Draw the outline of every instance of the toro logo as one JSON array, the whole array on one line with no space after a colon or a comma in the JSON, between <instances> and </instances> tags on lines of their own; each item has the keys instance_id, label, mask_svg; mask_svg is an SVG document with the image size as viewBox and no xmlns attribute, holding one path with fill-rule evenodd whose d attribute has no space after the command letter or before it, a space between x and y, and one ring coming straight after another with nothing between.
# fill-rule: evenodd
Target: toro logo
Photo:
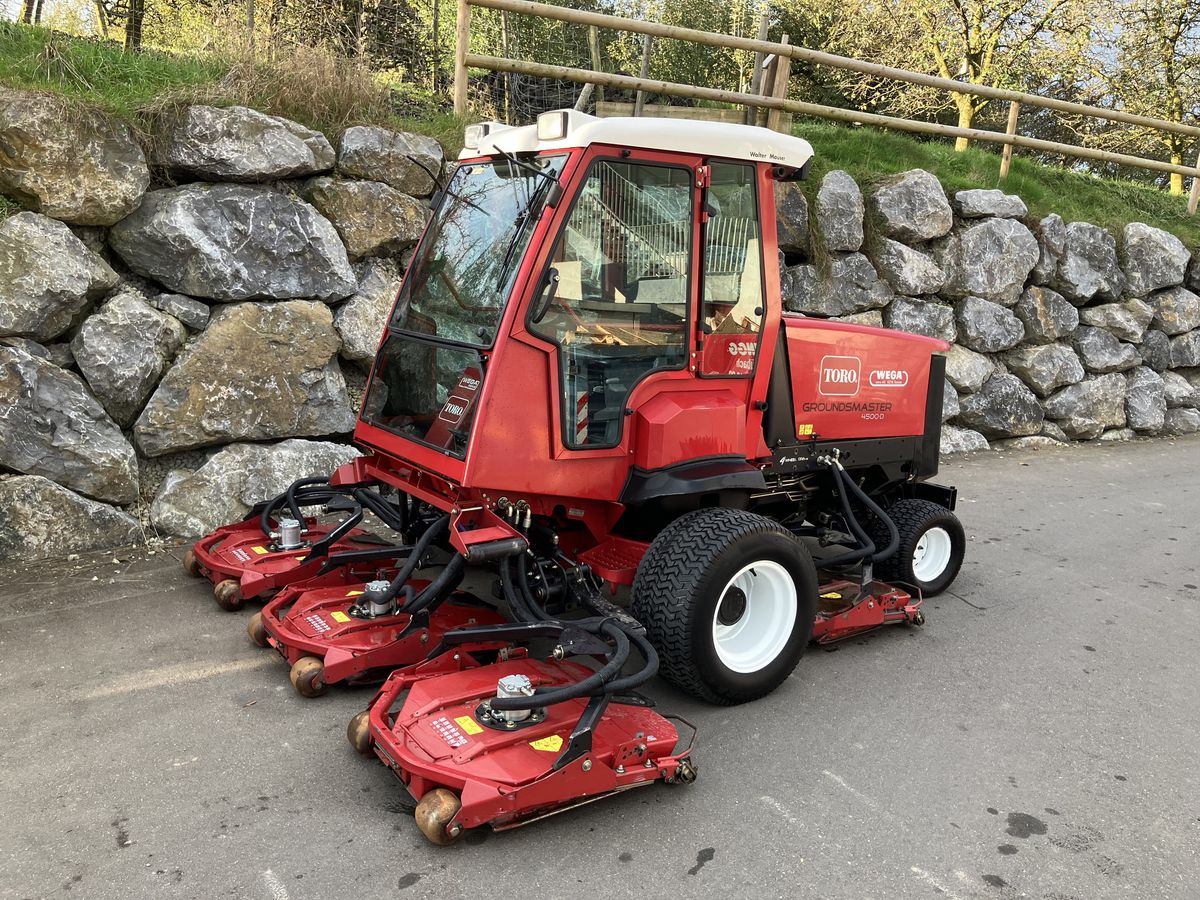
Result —
<instances>
[{"instance_id":1,"label":"toro logo","mask_svg":"<svg viewBox=\"0 0 1200 900\"><path fill-rule=\"evenodd\" d=\"M891 388L900 388L908 386L909 374L907 370L889 369L877 369L871 371L869 375L869 383L870 387Z\"/></svg>"},{"instance_id":2,"label":"toro logo","mask_svg":"<svg viewBox=\"0 0 1200 900\"><path fill-rule=\"evenodd\" d=\"M440 419L451 422L456 424L460 422L467 410L469 405L469 400L453 395L446 402L442 410L439 415Z\"/></svg>"},{"instance_id":3,"label":"toro logo","mask_svg":"<svg viewBox=\"0 0 1200 900\"><path fill-rule=\"evenodd\" d=\"M861 360L857 357L849 356L824 356L820 363L818 391L822 396L853 396L858 393L860 385Z\"/></svg>"}]
</instances>

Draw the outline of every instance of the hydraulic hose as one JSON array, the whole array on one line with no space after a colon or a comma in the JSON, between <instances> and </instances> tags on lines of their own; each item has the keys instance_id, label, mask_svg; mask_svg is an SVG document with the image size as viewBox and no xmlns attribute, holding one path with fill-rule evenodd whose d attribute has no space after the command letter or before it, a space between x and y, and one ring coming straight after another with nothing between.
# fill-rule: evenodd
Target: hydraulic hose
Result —
<instances>
[{"instance_id":1,"label":"hydraulic hose","mask_svg":"<svg viewBox=\"0 0 1200 900\"><path fill-rule=\"evenodd\" d=\"M821 561L822 567L831 568L848 565L872 556L876 549L874 543L861 527L850 505L846 491L845 482L850 480L841 465L835 462L831 466L833 478L847 525L860 545L858 548Z\"/></svg>"},{"instance_id":2,"label":"hydraulic hose","mask_svg":"<svg viewBox=\"0 0 1200 900\"><path fill-rule=\"evenodd\" d=\"M601 620L597 626L586 623L570 623L574 625L585 625L586 630L592 630L612 639L616 645L608 655L608 660L602 668L576 683L542 691L538 690L531 696L523 697L495 698L489 701L492 710L505 711L534 709L593 694L613 680L628 659L630 648L630 640L626 632L611 620Z\"/></svg>"},{"instance_id":3,"label":"hydraulic hose","mask_svg":"<svg viewBox=\"0 0 1200 900\"><path fill-rule=\"evenodd\" d=\"M864 505L884 523L889 532L889 542L884 549L873 554L871 558L873 563L881 562L894 554L899 546L899 532L894 523L884 510L851 479L840 465L836 463L835 464L850 489Z\"/></svg>"},{"instance_id":4,"label":"hydraulic hose","mask_svg":"<svg viewBox=\"0 0 1200 900\"><path fill-rule=\"evenodd\" d=\"M605 693L620 693L637 687L645 683L657 673L659 666L659 658L657 652L647 639L640 635L632 632L627 632L629 638L646 661L638 672L616 679L605 685Z\"/></svg>"},{"instance_id":5,"label":"hydraulic hose","mask_svg":"<svg viewBox=\"0 0 1200 900\"><path fill-rule=\"evenodd\" d=\"M392 600L397 596L400 590L413 574L431 544L438 539L448 530L450 519L449 514L445 514L435 521L421 536L414 545L410 554L402 567L390 584L382 600Z\"/></svg>"},{"instance_id":6,"label":"hydraulic hose","mask_svg":"<svg viewBox=\"0 0 1200 900\"><path fill-rule=\"evenodd\" d=\"M407 526L406 516L403 512L398 510L384 498L372 490L366 489L359 489L354 491L354 495L360 504L365 506L390 528L403 534ZM401 503L401 511L407 504Z\"/></svg>"},{"instance_id":7,"label":"hydraulic hose","mask_svg":"<svg viewBox=\"0 0 1200 900\"><path fill-rule=\"evenodd\" d=\"M510 610L517 621L529 623L547 620L545 614L529 603L529 598L513 584L512 566L513 556L502 558L499 565L501 588Z\"/></svg>"},{"instance_id":8,"label":"hydraulic hose","mask_svg":"<svg viewBox=\"0 0 1200 900\"><path fill-rule=\"evenodd\" d=\"M462 581L465 573L465 560L461 554L455 554L439 575L417 595L399 607L398 612L414 614L438 605L457 588ZM410 591L411 587L405 585Z\"/></svg>"},{"instance_id":9,"label":"hydraulic hose","mask_svg":"<svg viewBox=\"0 0 1200 900\"><path fill-rule=\"evenodd\" d=\"M297 521L303 522L304 518L301 509L296 500L297 491L302 488L320 484L329 487L327 477L312 477L295 480L288 488L285 494L288 507Z\"/></svg>"}]
</instances>

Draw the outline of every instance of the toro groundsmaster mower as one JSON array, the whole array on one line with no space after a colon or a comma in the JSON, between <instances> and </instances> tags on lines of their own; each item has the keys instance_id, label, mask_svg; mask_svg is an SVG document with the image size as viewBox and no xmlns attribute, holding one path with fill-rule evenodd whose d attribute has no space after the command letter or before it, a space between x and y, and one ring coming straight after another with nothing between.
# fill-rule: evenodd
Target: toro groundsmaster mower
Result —
<instances>
[{"instance_id":1,"label":"toro groundsmaster mower","mask_svg":"<svg viewBox=\"0 0 1200 900\"><path fill-rule=\"evenodd\" d=\"M528 127L474 126L406 274L373 366L354 438L366 455L337 470L321 490L376 495L375 485L399 492L393 509L409 509L404 538L371 578L329 567L313 582L296 581L275 599L302 616L269 607L252 631L292 660L318 632L327 636L324 659L312 654L305 677L346 658L336 625L348 625L346 642L395 642L422 631L430 637L373 668L397 667L347 733L354 746L392 768L412 794L421 831L440 844L475 826L512 827L624 789L694 779L689 725L656 713L636 689L655 673L707 702L736 704L764 696L788 678L809 641L830 642L890 623L923 624L922 599L948 587L961 566L966 541L953 511L956 491L927 481L937 472L946 344L930 338L783 313L781 301L774 198L777 183L803 177L813 152L807 141L751 127L661 119L602 119L557 110ZM508 622L462 622L460 582L483 574Z\"/></svg>"}]
</instances>

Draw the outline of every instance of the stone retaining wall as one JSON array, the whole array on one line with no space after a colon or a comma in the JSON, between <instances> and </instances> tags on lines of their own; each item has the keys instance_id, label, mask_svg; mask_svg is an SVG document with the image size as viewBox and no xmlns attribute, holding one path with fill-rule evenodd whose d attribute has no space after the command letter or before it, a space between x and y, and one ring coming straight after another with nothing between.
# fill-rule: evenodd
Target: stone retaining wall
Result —
<instances>
[{"instance_id":1,"label":"stone retaining wall","mask_svg":"<svg viewBox=\"0 0 1200 900\"><path fill-rule=\"evenodd\" d=\"M357 453L347 443L363 381L407 259L427 217L426 201L447 163L432 139L366 127L347 128L334 147L322 134L246 108L190 107L162 126L147 152L127 127L43 95L8 92L0 97L0 190L27 209L0 222L0 473L0 554L0 559L51 556L129 543L154 534L198 535L235 518L297 477L325 474ZM992 441L1039 443L1200 431L1200 284L1200 267L1175 236L1135 223L1116 236L1086 223L1065 223L1055 215L1030 223L1021 199L993 191L963 191L949 199L934 176L918 169L873 185L869 196L844 172L830 172L818 184L786 185L779 200L783 302L792 311L893 327L950 340L943 453L982 448Z\"/></svg>"}]
</instances>

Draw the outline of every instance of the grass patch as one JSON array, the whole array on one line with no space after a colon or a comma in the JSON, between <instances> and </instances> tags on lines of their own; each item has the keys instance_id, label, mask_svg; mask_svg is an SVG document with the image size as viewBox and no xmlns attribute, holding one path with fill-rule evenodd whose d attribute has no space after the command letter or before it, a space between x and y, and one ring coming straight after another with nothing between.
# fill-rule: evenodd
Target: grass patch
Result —
<instances>
[{"instance_id":1,"label":"grass patch","mask_svg":"<svg viewBox=\"0 0 1200 900\"><path fill-rule=\"evenodd\" d=\"M1115 179L1101 178L1042 164L1016 153L1007 179L1002 185L999 180L1000 153L974 148L959 154L950 143L919 140L904 134L867 127L849 127L826 122L800 121L793 130L814 145L812 191L825 173L836 168L849 172L869 193L872 183L885 176L920 167L936 174L949 193L968 188L998 188L1021 197L1028 206L1030 218L1039 219L1053 211L1068 221L1086 221L1118 232L1129 222L1138 221L1170 231L1190 246L1200 246L1200 217L1187 216L1185 196L1172 195L1156 187Z\"/></svg>"}]
</instances>

